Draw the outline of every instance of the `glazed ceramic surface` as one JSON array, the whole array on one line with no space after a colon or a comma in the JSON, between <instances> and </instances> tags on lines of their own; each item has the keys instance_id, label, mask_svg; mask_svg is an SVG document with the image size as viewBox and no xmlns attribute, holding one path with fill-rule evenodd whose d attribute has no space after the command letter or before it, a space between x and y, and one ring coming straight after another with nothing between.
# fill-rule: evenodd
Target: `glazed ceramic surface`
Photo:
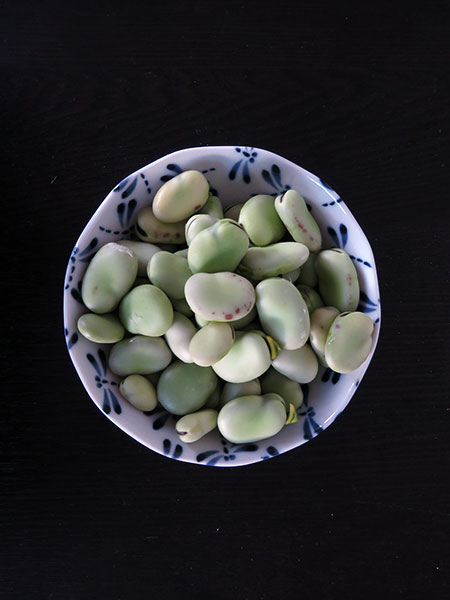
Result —
<instances>
[{"instance_id":1,"label":"glazed ceramic surface","mask_svg":"<svg viewBox=\"0 0 450 600\"><path fill-rule=\"evenodd\" d=\"M218 466L239 466L268 459L293 449L312 439L332 423L349 403L370 363L378 340L381 314L376 267L370 244L351 212L336 192L323 180L288 160L266 150L242 146L219 146L184 149L165 156L129 175L108 194L82 232L69 258L64 287L64 330L69 353L84 387L98 408L116 425L145 446L167 457L201 465ZM303 195L321 229L324 248L343 247L351 257L357 270L361 289L359 310L368 314L375 324L371 354L357 371L342 376L322 367L312 384L303 385L304 403L298 410L298 422L285 427L275 437L252 444L232 444L221 438L217 429L198 441L190 444L181 442L175 431L176 418L159 407L150 413L144 413L131 406L119 393L120 378L109 370L107 364L110 346L92 343L78 333L76 324L79 317L87 311L82 302L80 293L82 277L91 258L104 243L132 237L135 218L140 209L149 205L160 186L178 173L193 168L204 173L214 194L219 196L225 208L259 194L276 195L293 188Z\"/></svg>"}]
</instances>

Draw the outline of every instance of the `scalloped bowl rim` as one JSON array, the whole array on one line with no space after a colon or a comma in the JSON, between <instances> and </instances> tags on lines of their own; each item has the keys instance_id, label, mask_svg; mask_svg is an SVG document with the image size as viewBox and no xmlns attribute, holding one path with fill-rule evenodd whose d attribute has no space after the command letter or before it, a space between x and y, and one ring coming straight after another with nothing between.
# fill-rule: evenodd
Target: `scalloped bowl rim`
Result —
<instances>
[{"instance_id":1,"label":"scalloped bowl rim","mask_svg":"<svg viewBox=\"0 0 450 600\"><path fill-rule=\"evenodd\" d=\"M75 245L66 270L64 292L64 328L69 353L75 368L86 390L101 412L123 431L145 446L164 456L196 464L216 466L243 466L277 456L295 448L312 439L331 424L349 403L369 365L378 342L381 320L378 279L373 253L368 240L351 212L336 192L315 175L284 157L263 149L244 146L202 146L175 151L160 158L131 173L106 196L84 228ZM232 205L227 199L232 185L240 174L243 186L250 193L235 201L243 201L255 193L282 192L282 172L287 170L298 178L295 186L312 205L314 211L319 210L320 216L315 215L323 232L323 214L333 214L333 224L338 216L346 219L345 230L340 227L340 236L332 227L328 237L334 242L342 241L342 247L346 245L349 228L359 239L358 248L363 248L364 259L352 257L363 285L371 287L371 296L367 297L366 312L373 312L375 327L370 355L358 370L345 376L347 383L344 390L339 384L341 377L328 370L319 369L322 382L336 384L339 390L339 406L326 408L326 400L313 406L307 404L299 408L300 422L286 427L270 440L263 440L257 444L233 445L223 440L217 445L218 432L212 432L194 444L181 443L173 430L163 433L165 439L161 441L161 428L154 426L158 419L164 420L161 412L152 418L153 428L148 436L147 427L136 426L136 410L119 395L117 383L107 372L102 351L98 349L99 360L91 353L88 364L75 350L71 340L80 341L85 347L97 345L77 336L73 323L86 309L77 305L77 292L72 280L76 265L82 262L87 263L98 248L92 248L90 254L88 241L104 237L100 245L127 236L129 232L123 222L125 207L118 228L99 227L99 217L106 215L116 202L118 192L121 199L134 184L133 191L140 186L141 195L148 191L147 202L141 202L142 206L149 204L155 192L163 183L160 177L154 190L149 185L154 182L149 174L165 172L167 178L177 174L178 162L188 162L187 168L196 168L195 163L210 164L211 159L230 159L227 186L218 193L225 205ZM249 187L253 165L262 158L272 167L261 172L266 191L250 191ZM216 167L210 167L208 178L219 176ZM211 450L204 449L214 442L216 447ZM140 420L149 417L140 413ZM122 416L124 411L128 414L127 420ZM335 242L324 246L333 248ZM324 418L317 419L316 412ZM83 253L87 258L78 259ZM128 212L132 204L128 200ZM115 217L120 213L118 205ZM111 387L106 388L104 381ZM294 435L294 428L299 431Z\"/></svg>"}]
</instances>

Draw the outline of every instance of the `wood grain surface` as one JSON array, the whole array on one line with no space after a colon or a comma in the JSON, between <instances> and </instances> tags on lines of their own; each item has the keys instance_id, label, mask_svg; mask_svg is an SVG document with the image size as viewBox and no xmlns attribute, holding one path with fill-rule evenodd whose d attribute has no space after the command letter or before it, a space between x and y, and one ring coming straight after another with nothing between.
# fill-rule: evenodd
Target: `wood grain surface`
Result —
<instances>
[{"instance_id":1,"label":"wood grain surface","mask_svg":"<svg viewBox=\"0 0 450 600\"><path fill-rule=\"evenodd\" d=\"M4 321L0 357L2 385L0 531L0 597L5 599L218 600L362 599L397 598L436 600L449 598L449 278L449 3L368 3L320 1L279 2L55 2L3 2L1 23L1 104L2 276L0 280ZM62 291L66 263L79 233L108 191L128 173L178 148L219 144L246 144L269 149L324 177L341 195L369 237L376 258L382 299L381 337L374 359L352 402L335 424L309 443L274 460L236 469L210 469L168 460L144 448L111 424L94 406L78 378L66 350L62 324Z\"/></svg>"}]
</instances>

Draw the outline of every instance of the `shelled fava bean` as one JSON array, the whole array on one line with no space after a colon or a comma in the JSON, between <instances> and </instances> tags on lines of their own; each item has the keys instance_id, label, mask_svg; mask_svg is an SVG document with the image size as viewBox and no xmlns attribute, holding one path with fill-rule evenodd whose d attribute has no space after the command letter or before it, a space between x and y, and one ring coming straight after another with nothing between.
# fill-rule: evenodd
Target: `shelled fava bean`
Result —
<instances>
[{"instance_id":1,"label":"shelled fava bean","mask_svg":"<svg viewBox=\"0 0 450 600\"><path fill-rule=\"evenodd\" d=\"M353 262L344 250L337 248L322 250L322 233L301 195L293 189L276 197L260 194L223 212L220 200L209 192L209 184L201 172L190 170L175 176L158 190L152 204L138 213L135 229L138 240L121 240L103 245L88 265L81 287L82 300L89 311L78 320L79 333L94 343L112 344L108 366L115 373L126 378L120 383L120 394L138 410L153 410L159 402L167 411L180 417L175 428L182 442L195 442L218 426L221 434L232 443L254 442L276 434L286 425L296 421L296 411L304 401L301 385L315 379L320 364L342 374L356 370L368 357L372 344L373 323L367 315L356 311L359 301L359 282ZM157 244L173 244L174 253Z\"/></svg>"}]
</instances>

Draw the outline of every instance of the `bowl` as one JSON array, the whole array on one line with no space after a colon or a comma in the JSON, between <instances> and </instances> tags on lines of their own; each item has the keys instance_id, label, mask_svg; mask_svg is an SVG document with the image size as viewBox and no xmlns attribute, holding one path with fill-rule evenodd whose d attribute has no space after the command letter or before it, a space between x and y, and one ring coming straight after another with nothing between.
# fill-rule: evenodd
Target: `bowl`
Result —
<instances>
[{"instance_id":1,"label":"bowl","mask_svg":"<svg viewBox=\"0 0 450 600\"><path fill-rule=\"evenodd\" d=\"M272 458L308 442L333 423L350 401L367 369L376 347L380 326L380 305L376 266L370 245L360 226L338 194L320 178L281 156L265 150L246 146L216 146L184 149L165 156L136 171L121 181L106 197L83 230L69 258L64 287L64 329L68 350L76 370L86 390L96 405L113 423L140 443L160 454L173 459L208 466L240 466ZM293 188L303 195L322 231L324 248L343 247L353 259L359 277L361 292L359 310L368 314L375 324L370 355L361 367L349 374L342 375L321 367L317 377L311 384L303 385L304 403L298 410L298 422L285 427L281 432L269 439L249 444L233 444L221 438L217 429L198 441L190 444L181 442L175 431L176 418L159 407L149 413L140 412L120 396L119 389L120 378L109 370L107 361L110 346L91 343L77 332L77 319L86 311L80 293L82 277L90 260L99 248L106 243L128 237L132 234L136 216L140 209L150 204L154 195L161 185L179 173L189 169L196 169L205 174L213 191L227 207L261 193L276 195Z\"/></svg>"}]
</instances>

